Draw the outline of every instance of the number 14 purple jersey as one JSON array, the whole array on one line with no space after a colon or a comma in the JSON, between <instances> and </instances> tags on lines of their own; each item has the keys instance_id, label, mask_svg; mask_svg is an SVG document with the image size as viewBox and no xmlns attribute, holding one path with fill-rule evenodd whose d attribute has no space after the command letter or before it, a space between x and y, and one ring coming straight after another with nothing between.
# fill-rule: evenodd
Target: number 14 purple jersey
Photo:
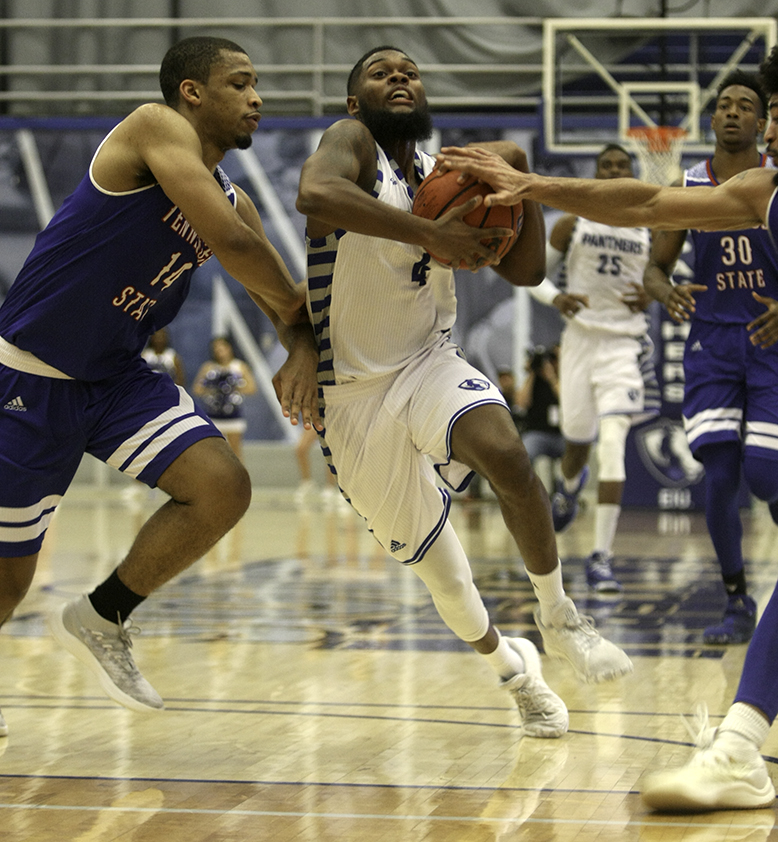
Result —
<instances>
[{"instance_id":1,"label":"number 14 purple jersey","mask_svg":"<svg viewBox=\"0 0 778 842\"><path fill-rule=\"evenodd\" d=\"M42 231L0 309L0 337L77 380L96 381L119 373L137 361L149 335L172 320L187 297L192 272L213 254L158 184L116 194L100 188L92 178L91 169ZM237 199L227 176L217 167L215 177L234 206Z\"/></svg>"}]
</instances>

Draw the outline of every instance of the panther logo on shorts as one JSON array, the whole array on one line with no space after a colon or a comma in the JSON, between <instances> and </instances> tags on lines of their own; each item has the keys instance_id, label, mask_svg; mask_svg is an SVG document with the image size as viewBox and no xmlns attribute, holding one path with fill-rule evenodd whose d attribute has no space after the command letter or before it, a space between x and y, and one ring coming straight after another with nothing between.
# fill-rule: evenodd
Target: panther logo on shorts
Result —
<instances>
[{"instance_id":1,"label":"panther logo on shorts","mask_svg":"<svg viewBox=\"0 0 778 842\"><path fill-rule=\"evenodd\" d=\"M487 391L491 386L489 381L477 378L471 378L462 382L459 386L460 389L475 391Z\"/></svg>"}]
</instances>

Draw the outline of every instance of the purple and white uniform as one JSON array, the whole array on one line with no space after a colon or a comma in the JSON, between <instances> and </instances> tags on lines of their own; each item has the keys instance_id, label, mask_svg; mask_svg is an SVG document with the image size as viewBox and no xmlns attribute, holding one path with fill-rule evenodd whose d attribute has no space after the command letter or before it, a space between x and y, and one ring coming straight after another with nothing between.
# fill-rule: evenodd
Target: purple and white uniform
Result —
<instances>
[{"instance_id":1,"label":"purple and white uniform","mask_svg":"<svg viewBox=\"0 0 778 842\"><path fill-rule=\"evenodd\" d=\"M175 459L197 440L219 434L185 391L153 372L140 355L150 334L172 321L187 296L192 272L213 254L158 184L120 193L108 192L97 185L92 173L93 160L88 174L37 238L33 249L0 308L0 557L14 557L38 552L51 516L71 481L85 452L152 486ZM214 175L234 205L235 190L219 167Z\"/></svg>"},{"instance_id":2,"label":"purple and white uniform","mask_svg":"<svg viewBox=\"0 0 778 842\"><path fill-rule=\"evenodd\" d=\"M778 229L773 200L770 212L771 231L763 225L744 230L707 232L691 231L694 248L695 282L707 285L707 291L695 295L696 307L685 349L684 366L686 381L683 411L685 427L692 452L709 443L742 439L744 446L765 459L778 460L778 345L765 349L752 346L746 326L765 311L766 307L753 297L753 292L778 300L778 256L772 237ZM715 186L717 182L710 161L706 159L685 172L685 186ZM766 156L762 156L761 166L771 165Z\"/></svg>"}]
</instances>

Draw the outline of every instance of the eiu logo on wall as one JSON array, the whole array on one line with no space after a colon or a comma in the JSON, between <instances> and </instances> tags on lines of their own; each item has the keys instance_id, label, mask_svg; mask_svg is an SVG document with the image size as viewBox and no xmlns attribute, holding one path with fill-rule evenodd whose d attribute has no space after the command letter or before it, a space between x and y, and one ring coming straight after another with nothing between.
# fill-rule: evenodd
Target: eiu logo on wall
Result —
<instances>
[{"instance_id":1,"label":"eiu logo on wall","mask_svg":"<svg viewBox=\"0 0 778 842\"><path fill-rule=\"evenodd\" d=\"M662 418L640 429L635 432L635 441L641 460L651 476L667 487L684 488L699 483L704 475L704 467L693 456L688 446L686 435L681 422L667 418Z\"/></svg>"}]
</instances>

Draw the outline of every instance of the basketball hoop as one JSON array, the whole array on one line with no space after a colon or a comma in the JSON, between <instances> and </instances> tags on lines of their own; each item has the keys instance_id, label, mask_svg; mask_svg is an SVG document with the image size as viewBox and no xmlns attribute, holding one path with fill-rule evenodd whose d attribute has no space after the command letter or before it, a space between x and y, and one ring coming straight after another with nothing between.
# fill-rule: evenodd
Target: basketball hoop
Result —
<instances>
[{"instance_id":1,"label":"basketball hoop","mask_svg":"<svg viewBox=\"0 0 778 842\"><path fill-rule=\"evenodd\" d=\"M686 130L679 127L665 126L637 126L627 129L626 133L632 144L640 165L641 179L654 184L669 185L680 177L681 172L680 163L684 140L687 134Z\"/></svg>"}]
</instances>

